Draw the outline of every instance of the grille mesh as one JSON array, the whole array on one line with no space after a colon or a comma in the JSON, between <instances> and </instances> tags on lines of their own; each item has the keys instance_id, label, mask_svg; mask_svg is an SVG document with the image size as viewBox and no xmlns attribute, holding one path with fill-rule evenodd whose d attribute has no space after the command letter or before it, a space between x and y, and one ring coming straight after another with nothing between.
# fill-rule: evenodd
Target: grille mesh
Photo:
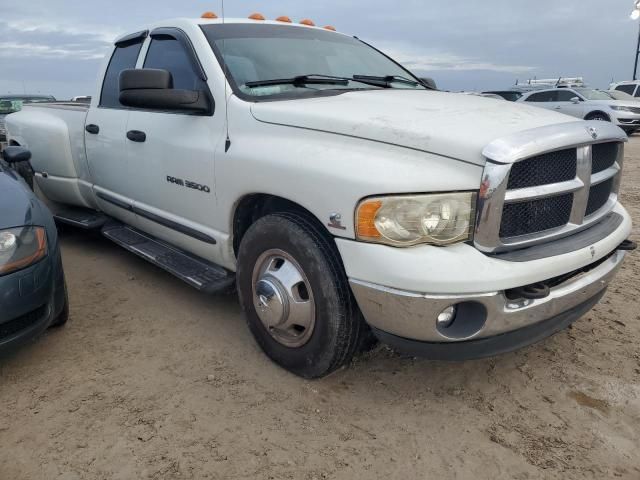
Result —
<instances>
[{"instance_id":1,"label":"grille mesh","mask_svg":"<svg viewBox=\"0 0 640 480\"><path fill-rule=\"evenodd\" d=\"M592 173L594 174L605 170L613 166L616 161L621 144L619 143L605 143L601 144L597 144L592 146Z\"/></svg>"},{"instance_id":2,"label":"grille mesh","mask_svg":"<svg viewBox=\"0 0 640 480\"><path fill-rule=\"evenodd\" d=\"M45 305L27 314L7 322L0 324L0 340L11 336L19 332L28 328L42 319L42 318L46 312L46 305Z\"/></svg>"},{"instance_id":3,"label":"grille mesh","mask_svg":"<svg viewBox=\"0 0 640 480\"><path fill-rule=\"evenodd\" d=\"M573 192L561 195L542 199L504 205L501 225L500 230L500 237L506 238L535 233L566 225L570 218L573 202Z\"/></svg>"},{"instance_id":4,"label":"grille mesh","mask_svg":"<svg viewBox=\"0 0 640 480\"><path fill-rule=\"evenodd\" d=\"M510 174L507 189L513 189L524 188L572 180L576 177L577 163L577 153L576 149L566 149L537 156L514 164Z\"/></svg>"},{"instance_id":5,"label":"grille mesh","mask_svg":"<svg viewBox=\"0 0 640 480\"><path fill-rule=\"evenodd\" d=\"M590 215L594 213L605 205L613 189L613 183L614 179L613 178L592 187L591 187L586 211L586 215Z\"/></svg>"}]
</instances>

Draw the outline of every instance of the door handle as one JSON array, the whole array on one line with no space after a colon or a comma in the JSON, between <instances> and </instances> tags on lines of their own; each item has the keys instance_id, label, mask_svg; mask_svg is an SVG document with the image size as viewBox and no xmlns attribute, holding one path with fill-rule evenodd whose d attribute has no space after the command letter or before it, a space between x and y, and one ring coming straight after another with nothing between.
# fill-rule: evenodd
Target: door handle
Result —
<instances>
[{"instance_id":1,"label":"door handle","mask_svg":"<svg viewBox=\"0 0 640 480\"><path fill-rule=\"evenodd\" d=\"M86 133L87 132L91 134L98 134L100 130L98 125L93 124L89 124L85 126Z\"/></svg>"},{"instance_id":2,"label":"door handle","mask_svg":"<svg viewBox=\"0 0 640 480\"><path fill-rule=\"evenodd\" d=\"M563 107L557 106L555 107L554 108L554 109L559 110L563 109L561 108Z\"/></svg>"},{"instance_id":3,"label":"door handle","mask_svg":"<svg viewBox=\"0 0 640 480\"><path fill-rule=\"evenodd\" d=\"M141 143L146 141L146 136L145 132L140 131L136 130L132 130L127 132L127 138L131 141Z\"/></svg>"}]
</instances>

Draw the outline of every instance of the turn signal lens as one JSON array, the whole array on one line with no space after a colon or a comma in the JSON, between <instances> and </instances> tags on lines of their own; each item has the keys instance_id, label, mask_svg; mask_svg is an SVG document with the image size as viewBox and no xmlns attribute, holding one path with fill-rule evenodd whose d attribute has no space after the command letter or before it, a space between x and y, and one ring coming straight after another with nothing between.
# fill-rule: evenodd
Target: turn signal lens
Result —
<instances>
[{"instance_id":1,"label":"turn signal lens","mask_svg":"<svg viewBox=\"0 0 640 480\"><path fill-rule=\"evenodd\" d=\"M218 17L214 12L210 12L210 11L202 14L201 18L206 19L217 19Z\"/></svg>"},{"instance_id":2,"label":"turn signal lens","mask_svg":"<svg viewBox=\"0 0 640 480\"><path fill-rule=\"evenodd\" d=\"M357 213L357 224L356 229L358 238L365 240L368 239L378 239L382 237L375 225L376 214L382 206L382 201L378 200L364 201L359 207Z\"/></svg>"},{"instance_id":3,"label":"turn signal lens","mask_svg":"<svg viewBox=\"0 0 640 480\"><path fill-rule=\"evenodd\" d=\"M46 234L44 228L38 227L22 227L5 230L0 230L0 276L20 270L36 263L46 256L47 252Z\"/></svg>"},{"instance_id":4,"label":"turn signal lens","mask_svg":"<svg viewBox=\"0 0 640 480\"><path fill-rule=\"evenodd\" d=\"M300 24L314 27L315 25L315 24L312 20L308 19L304 19L300 21Z\"/></svg>"},{"instance_id":5,"label":"turn signal lens","mask_svg":"<svg viewBox=\"0 0 640 480\"><path fill-rule=\"evenodd\" d=\"M292 23L292 20L287 16L280 16L275 20L279 22Z\"/></svg>"},{"instance_id":6,"label":"turn signal lens","mask_svg":"<svg viewBox=\"0 0 640 480\"><path fill-rule=\"evenodd\" d=\"M359 240L403 247L421 244L446 245L471 240L475 217L476 191L438 194L406 195L373 198L364 201L358 206L356 232Z\"/></svg>"},{"instance_id":7,"label":"turn signal lens","mask_svg":"<svg viewBox=\"0 0 640 480\"><path fill-rule=\"evenodd\" d=\"M336 28L332 26L325 26L324 29L332 31L336 32Z\"/></svg>"},{"instance_id":8,"label":"turn signal lens","mask_svg":"<svg viewBox=\"0 0 640 480\"><path fill-rule=\"evenodd\" d=\"M251 15L247 18L254 20L261 21L267 20L266 19L262 14L258 13L255 13Z\"/></svg>"}]
</instances>

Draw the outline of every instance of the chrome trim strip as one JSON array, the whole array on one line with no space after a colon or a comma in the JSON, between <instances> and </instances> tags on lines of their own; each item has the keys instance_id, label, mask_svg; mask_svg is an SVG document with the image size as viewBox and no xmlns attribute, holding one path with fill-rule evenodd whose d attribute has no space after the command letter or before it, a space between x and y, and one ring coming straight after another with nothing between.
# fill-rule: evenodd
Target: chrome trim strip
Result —
<instances>
[{"instance_id":1,"label":"chrome trim strip","mask_svg":"<svg viewBox=\"0 0 640 480\"><path fill-rule=\"evenodd\" d=\"M624 251L617 251L600 265L585 273L579 274L552 289L549 296L544 299L512 301L506 298L503 292L493 292L463 295L433 295L399 290L350 278L350 285L359 306L369 324L388 333L411 339L430 342L454 343L475 338L486 338L516 330L532 325L565 312L598 294L607 287L620 267L625 255ZM445 336L436 329L437 316L447 307L462 302L473 302L483 304L487 311L487 319L481 329L469 337L452 339Z\"/></svg>"},{"instance_id":2,"label":"chrome trim strip","mask_svg":"<svg viewBox=\"0 0 640 480\"><path fill-rule=\"evenodd\" d=\"M574 193L573 204L569 220L569 224L579 225L583 222L588 202L591 181L592 163L592 145L577 148L577 177L585 188Z\"/></svg>"},{"instance_id":3,"label":"chrome trim strip","mask_svg":"<svg viewBox=\"0 0 640 480\"><path fill-rule=\"evenodd\" d=\"M509 164L535 156L554 151L567 149L589 144L610 142L614 141L627 142L629 138L620 128L609 122L595 121L578 121L535 128L514 134L495 140L487 145L483 150L483 155L497 163ZM598 136L594 139L590 130L594 128Z\"/></svg>"},{"instance_id":4,"label":"chrome trim strip","mask_svg":"<svg viewBox=\"0 0 640 480\"><path fill-rule=\"evenodd\" d=\"M566 193L574 192L583 188L584 184L581 180L575 179L570 181L517 189L507 191L505 195L505 203L513 203L539 199Z\"/></svg>"},{"instance_id":5,"label":"chrome trim strip","mask_svg":"<svg viewBox=\"0 0 640 480\"><path fill-rule=\"evenodd\" d=\"M593 186L604 182L608 180L616 175L620 172L620 168L617 164L613 164L615 165L603 171L597 173L591 176L591 186Z\"/></svg>"}]
</instances>

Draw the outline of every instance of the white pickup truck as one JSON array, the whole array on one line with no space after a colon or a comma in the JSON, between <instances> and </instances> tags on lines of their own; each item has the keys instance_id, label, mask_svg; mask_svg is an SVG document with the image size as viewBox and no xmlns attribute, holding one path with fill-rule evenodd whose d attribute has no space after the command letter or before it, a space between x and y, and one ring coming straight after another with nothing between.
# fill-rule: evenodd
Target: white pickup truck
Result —
<instances>
[{"instance_id":1,"label":"white pickup truck","mask_svg":"<svg viewBox=\"0 0 640 480\"><path fill-rule=\"evenodd\" d=\"M31 149L35 189L48 201L58 220L87 228L100 228L106 237L204 291L215 292L235 285L251 331L266 354L286 369L308 378L324 376L349 361L373 333L382 341L402 351L438 359L469 359L505 352L533 343L568 326L599 301L633 243L628 240L632 219L618 201L625 134L611 123L586 121L532 107L479 97L434 91L393 60L357 38L310 25L254 19L177 19L161 22L117 40L105 63L90 105L60 103L29 106L7 118L10 144Z\"/></svg>"}]
</instances>

